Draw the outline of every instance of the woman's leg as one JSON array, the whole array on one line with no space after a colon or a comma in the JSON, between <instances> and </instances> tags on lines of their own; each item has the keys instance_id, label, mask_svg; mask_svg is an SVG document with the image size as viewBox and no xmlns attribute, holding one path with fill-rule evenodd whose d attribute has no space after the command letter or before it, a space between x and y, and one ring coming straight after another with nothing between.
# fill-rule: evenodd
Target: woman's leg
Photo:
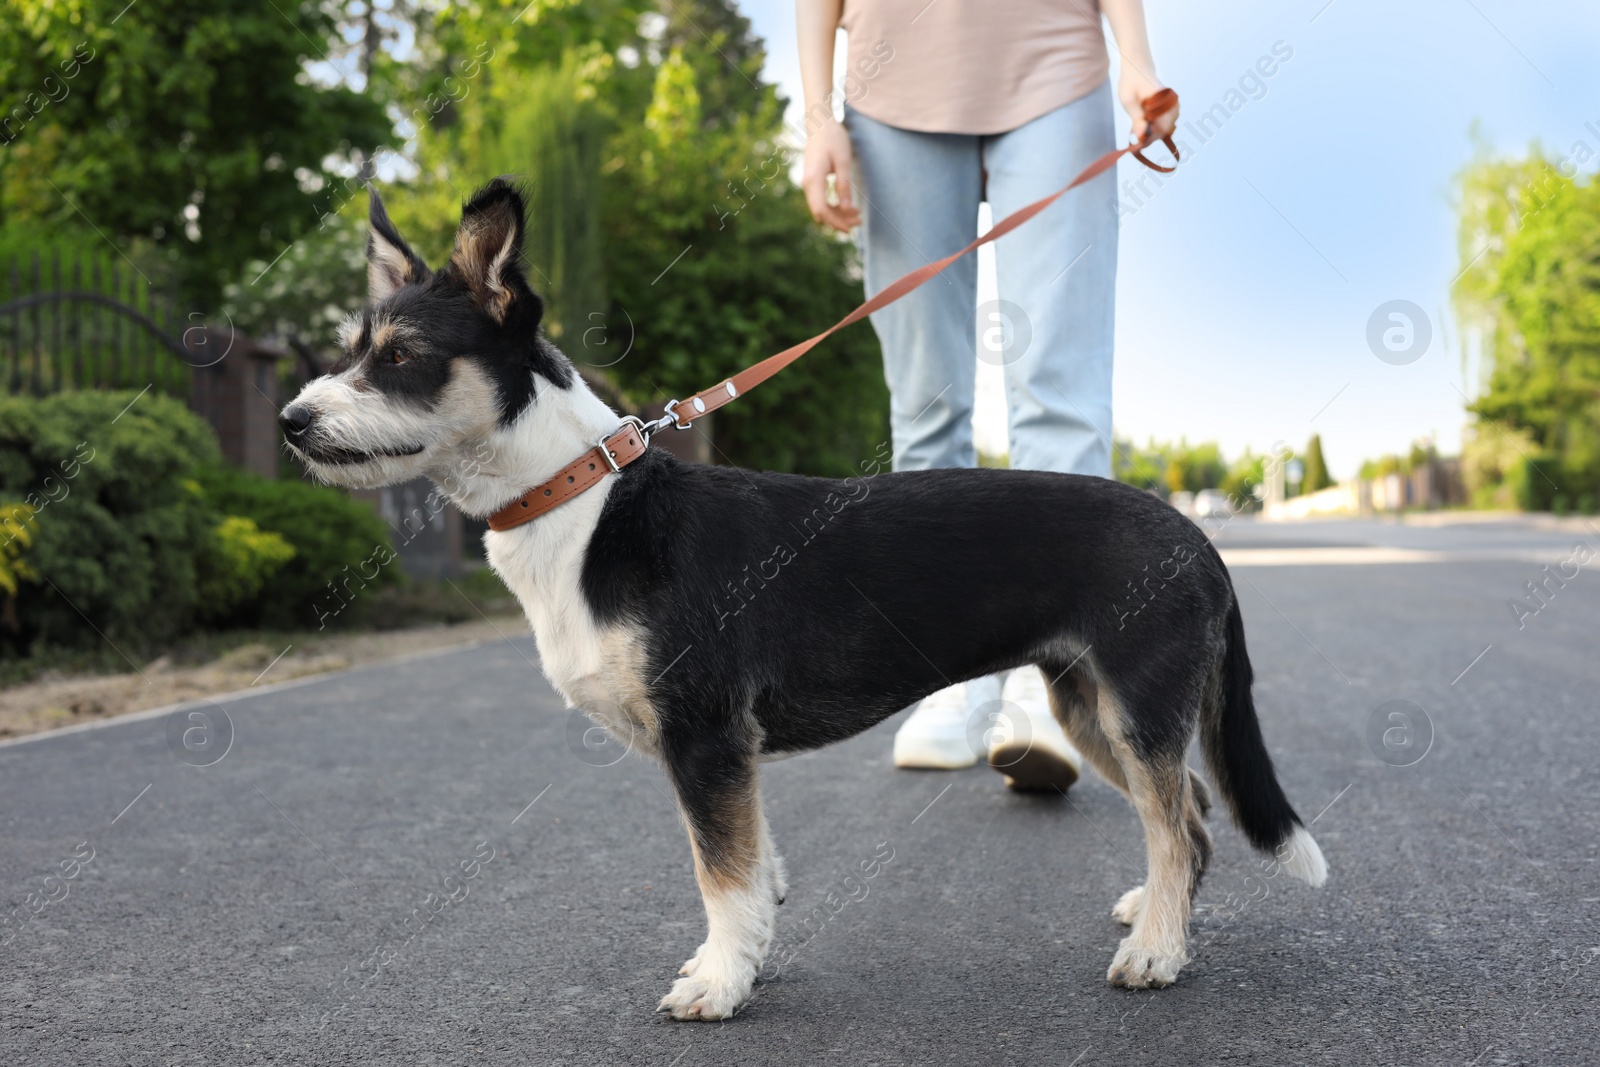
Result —
<instances>
[{"instance_id":1,"label":"woman's leg","mask_svg":"<svg viewBox=\"0 0 1600 1067\"><path fill-rule=\"evenodd\" d=\"M872 296L909 271L962 248L975 237L981 187L979 137L911 132L886 125L847 109L846 121L859 169L855 186L863 218L859 239L864 261L866 293ZM972 421L975 370L974 311L976 296L976 261L969 255L902 300L870 316L880 340L890 393L895 470L976 466Z\"/></svg>"},{"instance_id":2,"label":"woman's leg","mask_svg":"<svg viewBox=\"0 0 1600 1067\"><path fill-rule=\"evenodd\" d=\"M1114 171L1072 191L1022 228L995 243L999 305L979 308L979 328L986 331L986 351L1004 364L1009 418L1009 459L1011 468L1061 471L1106 477L1110 476L1113 322L1117 232ZM982 139L987 194L996 221L1061 187L1114 144L1110 83L1015 130ZM1081 760L1052 715L1038 669L1028 666L1007 679L1005 690L1013 715L1019 712L1031 737L1025 760L1018 760L1012 749L990 752L991 764L1005 770L1006 760L1029 769L1026 784L1064 790L1076 779Z\"/></svg>"},{"instance_id":3,"label":"woman's leg","mask_svg":"<svg viewBox=\"0 0 1600 1067\"><path fill-rule=\"evenodd\" d=\"M1113 324L1117 254L1116 178L1114 169L1069 193L1028 224L995 243L1000 308L983 308L984 324L1008 331L998 357L1004 361L1010 422L1010 467L1110 476ZM1098 156L1116 147L1110 84L1012 131L982 139L988 198L996 220L1062 187Z\"/></svg>"},{"instance_id":4,"label":"woman's leg","mask_svg":"<svg viewBox=\"0 0 1600 1067\"><path fill-rule=\"evenodd\" d=\"M959 250L975 238L981 191L980 140L977 136L919 133L888 126L847 108L845 121L858 165L855 187L863 218L858 237L863 254L866 292L872 296L914 268ZM975 347L976 260L971 255L944 270L937 278L871 317L879 337L890 394L895 470L912 470L976 466L972 421L976 366ZM893 761L899 766L949 770L973 765L978 757L976 714L1000 695L998 679L983 679L953 686L927 698L896 732Z\"/></svg>"}]
</instances>

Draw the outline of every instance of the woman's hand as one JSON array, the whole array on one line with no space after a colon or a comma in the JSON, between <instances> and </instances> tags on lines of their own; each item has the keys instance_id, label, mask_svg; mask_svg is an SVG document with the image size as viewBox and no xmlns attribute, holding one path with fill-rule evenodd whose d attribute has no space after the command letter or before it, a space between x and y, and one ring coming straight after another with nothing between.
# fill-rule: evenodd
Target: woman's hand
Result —
<instances>
[{"instance_id":1,"label":"woman's hand","mask_svg":"<svg viewBox=\"0 0 1600 1067\"><path fill-rule=\"evenodd\" d=\"M1175 129L1178 113L1175 107L1158 120L1153 131L1147 129L1142 102L1164 86L1154 74L1155 66L1151 53L1142 0L1101 0L1101 9L1112 30L1118 52L1122 57L1118 91L1120 102L1132 120L1132 137L1135 144L1145 138L1147 133L1153 133L1155 139L1170 135Z\"/></svg>"},{"instance_id":2,"label":"woman's hand","mask_svg":"<svg viewBox=\"0 0 1600 1067\"><path fill-rule=\"evenodd\" d=\"M1119 79L1118 93L1121 104L1132 120L1132 141L1136 143L1145 137L1148 124L1144 116L1143 101L1164 87L1158 77L1124 61ZM1178 108L1174 107L1157 119L1153 132L1155 140L1170 135L1175 129L1178 116Z\"/></svg>"},{"instance_id":3,"label":"woman's hand","mask_svg":"<svg viewBox=\"0 0 1600 1067\"><path fill-rule=\"evenodd\" d=\"M809 134L804 151L804 162L801 182L811 214L816 220L846 234L860 223L860 211L853 205L850 175L853 162L853 153L847 130L830 116ZM827 179L831 175L834 179L837 204L830 204L828 200Z\"/></svg>"}]
</instances>

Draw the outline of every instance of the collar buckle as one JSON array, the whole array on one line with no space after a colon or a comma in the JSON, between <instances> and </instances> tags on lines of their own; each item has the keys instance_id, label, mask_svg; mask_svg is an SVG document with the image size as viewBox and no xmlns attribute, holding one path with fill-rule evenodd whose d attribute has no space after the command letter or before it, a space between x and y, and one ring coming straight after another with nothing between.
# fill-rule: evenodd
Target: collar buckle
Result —
<instances>
[{"instance_id":1,"label":"collar buckle","mask_svg":"<svg viewBox=\"0 0 1600 1067\"><path fill-rule=\"evenodd\" d=\"M615 459L614 453L608 446L609 441L623 432L627 426L632 425L640 436L643 444L648 448L650 437L657 427L633 415L623 416L623 427L609 434L602 434L597 441L597 447L602 454L603 459L613 473L621 474L621 468Z\"/></svg>"}]
</instances>

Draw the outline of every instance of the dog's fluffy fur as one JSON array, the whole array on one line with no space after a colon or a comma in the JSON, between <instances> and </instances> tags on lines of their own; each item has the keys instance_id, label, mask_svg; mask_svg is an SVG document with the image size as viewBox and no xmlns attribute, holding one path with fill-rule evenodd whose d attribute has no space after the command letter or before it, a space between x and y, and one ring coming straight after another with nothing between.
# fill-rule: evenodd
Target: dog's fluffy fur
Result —
<instances>
[{"instance_id":1,"label":"dog's fluffy fur","mask_svg":"<svg viewBox=\"0 0 1600 1067\"><path fill-rule=\"evenodd\" d=\"M1130 799L1145 826L1149 878L1117 902L1113 915L1133 927L1110 963L1109 981L1129 988L1171 984L1183 962L1191 899L1211 853L1205 788L1185 763L1197 730L1213 780L1249 839L1311 885L1326 878L1324 859L1279 787L1256 720L1241 614L1224 564L1200 530L1156 498L1110 480L1048 473L956 470L898 473L840 481L685 464L657 450L537 520L486 537L488 560L524 604L549 679L567 700L664 765L677 792L708 917L708 935L660 1006L679 1019L724 1019L746 999L771 938L786 879L762 811L756 771L761 760L841 741L953 682L1036 663L1050 682L1054 713L1095 769ZM284 410L289 446L325 481L373 487L427 475L468 515L485 516L550 476L620 424L538 329L543 307L520 273L523 203L513 185L495 180L467 203L450 263L433 274L401 239L373 194L369 245L371 304L345 327L345 358Z\"/></svg>"}]
</instances>

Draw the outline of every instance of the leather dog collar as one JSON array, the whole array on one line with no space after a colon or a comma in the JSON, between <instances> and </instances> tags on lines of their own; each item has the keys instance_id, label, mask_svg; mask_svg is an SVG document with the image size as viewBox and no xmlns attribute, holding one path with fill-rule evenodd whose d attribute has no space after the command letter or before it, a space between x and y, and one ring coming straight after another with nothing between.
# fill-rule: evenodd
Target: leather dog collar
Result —
<instances>
[{"instance_id":1,"label":"leather dog collar","mask_svg":"<svg viewBox=\"0 0 1600 1067\"><path fill-rule=\"evenodd\" d=\"M641 420L630 418L618 431L603 439L592 449L560 470L552 477L501 508L487 519L491 530L505 531L540 516L596 484L608 474L615 473L645 454L648 442Z\"/></svg>"}]
</instances>

